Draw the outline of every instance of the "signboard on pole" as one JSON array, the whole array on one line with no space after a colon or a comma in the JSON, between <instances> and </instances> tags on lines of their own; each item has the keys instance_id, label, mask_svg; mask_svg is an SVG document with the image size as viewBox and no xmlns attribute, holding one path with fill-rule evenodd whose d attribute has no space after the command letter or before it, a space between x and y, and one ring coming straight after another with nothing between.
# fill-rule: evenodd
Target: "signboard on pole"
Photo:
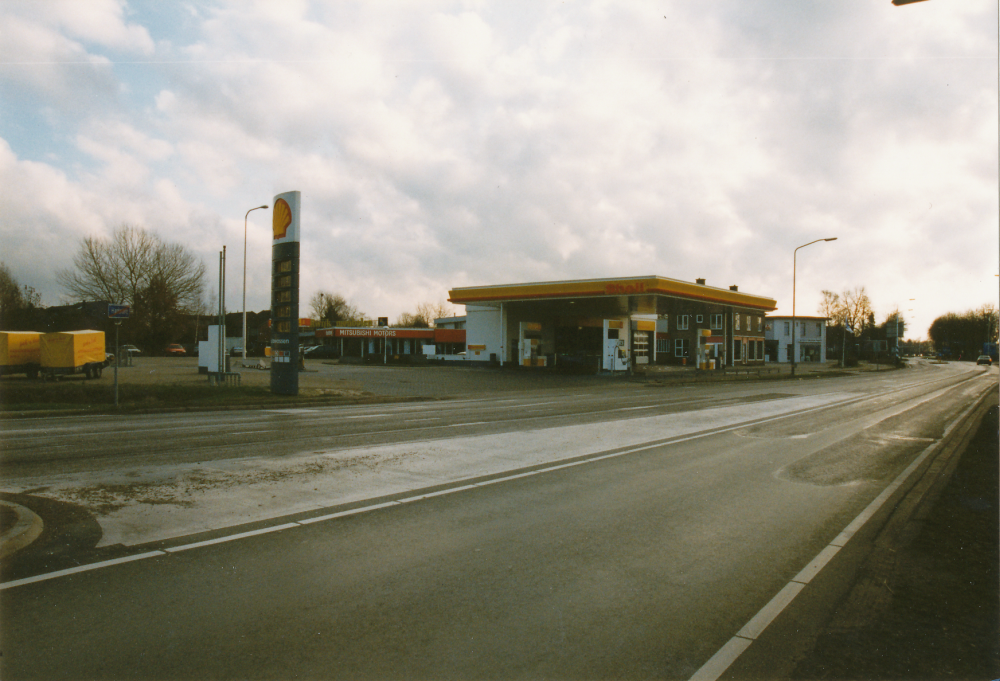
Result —
<instances>
[{"instance_id":1,"label":"signboard on pole","mask_svg":"<svg viewBox=\"0 0 1000 681\"><path fill-rule=\"evenodd\" d=\"M292 191L274 196L272 225L273 231L272 256L271 317L272 321L271 334L272 361L271 366L271 392L277 394L298 395L299 337L299 274L300 252L299 235L300 191Z\"/></svg>"},{"instance_id":2,"label":"signboard on pole","mask_svg":"<svg viewBox=\"0 0 1000 681\"><path fill-rule=\"evenodd\" d=\"M108 317L111 319L129 319L130 305L124 305L108 304Z\"/></svg>"}]
</instances>

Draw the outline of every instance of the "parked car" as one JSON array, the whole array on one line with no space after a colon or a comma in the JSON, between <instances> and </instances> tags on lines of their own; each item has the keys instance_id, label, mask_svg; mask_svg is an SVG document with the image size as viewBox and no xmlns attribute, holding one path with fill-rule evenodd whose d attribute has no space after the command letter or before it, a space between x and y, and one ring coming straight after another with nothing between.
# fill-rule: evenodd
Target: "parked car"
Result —
<instances>
[{"instance_id":1,"label":"parked car","mask_svg":"<svg viewBox=\"0 0 1000 681\"><path fill-rule=\"evenodd\" d=\"M333 346L325 345L317 345L306 348L303 352L304 357L308 359L337 359L341 356L339 350Z\"/></svg>"},{"instance_id":2,"label":"parked car","mask_svg":"<svg viewBox=\"0 0 1000 681\"><path fill-rule=\"evenodd\" d=\"M977 365L983 365L992 366L992 358L988 355L980 355L977 360Z\"/></svg>"},{"instance_id":3,"label":"parked car","mask_svg":"<svg viewBox=\"0 0 1000 681\"><path fill-rule=\"evenodd\" d=\"M187 354L185 349L182 345L178 344L172 344L168 345L165 351L168 356L183 356Z\"/></svg>"},{"instance_id":4,"label":"parked car","mask_svg":"<svg viewBox=\"0 0 1000 681\"><path fill-rule=\"evenodd\" d=\"M120 351L121 353L129 356L133 356L141 354L140 349L133 345L130 344L120 345Z\"/></svg>"}]
</instances>

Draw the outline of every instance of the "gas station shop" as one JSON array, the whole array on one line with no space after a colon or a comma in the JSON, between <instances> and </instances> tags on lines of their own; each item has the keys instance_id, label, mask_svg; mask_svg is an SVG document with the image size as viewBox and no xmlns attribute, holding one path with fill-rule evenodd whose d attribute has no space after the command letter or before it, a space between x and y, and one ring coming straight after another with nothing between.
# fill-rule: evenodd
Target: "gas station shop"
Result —
<instances>
[{"instance_id":1,"label":"gas station shop","mask_svg":"<svg viewBox=\"0 0 1000 681\"><path fill-rule=\"evenodd\" d=\"M738 291L738 286L722 288L707 285L702 278L693 283L657 276L632 277L455 288L449 292L449 302L466 307L466 359L524 366L546 366L574 363L606 371L622 371L633 365L672 364L708 368L764 363L764 316L777 307L774 299Z\"/></svg>"}]
</instances>

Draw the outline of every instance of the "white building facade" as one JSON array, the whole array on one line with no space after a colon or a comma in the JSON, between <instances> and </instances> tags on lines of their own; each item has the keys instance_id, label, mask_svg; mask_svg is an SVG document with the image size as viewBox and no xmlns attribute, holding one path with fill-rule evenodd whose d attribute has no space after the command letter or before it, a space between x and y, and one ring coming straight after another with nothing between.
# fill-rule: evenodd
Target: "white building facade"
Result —
<instances>
[{"instance_id":1,"label":"white building facade","mask_svg":"<svg viewBox=\"0 0 1000 681\"><path fill-rule=\"evenodd\" d=\"M793 317L767 316L765 326L765 342L768 361L787 362L794 356L797 363L826 362L826 328L827 318L796 316L793 321ZM793 354L792 347L792 323L795 323L795 349Z\"/></svg>"}]
</instances>

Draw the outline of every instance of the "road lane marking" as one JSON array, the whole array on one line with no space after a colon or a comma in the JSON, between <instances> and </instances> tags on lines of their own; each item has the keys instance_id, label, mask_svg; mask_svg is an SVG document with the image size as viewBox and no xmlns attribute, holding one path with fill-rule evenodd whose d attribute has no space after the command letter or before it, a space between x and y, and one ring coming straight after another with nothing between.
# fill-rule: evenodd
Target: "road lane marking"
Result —
<instances>
[{"instance_id":1,"label":"road lane marking","mask_svg":"<svg viewBox=\"0 0 1000 681\"><path fill-rule=\"evenodd\" d=\"M691 677L689 681L716 681L728 668L751 644L751 640L739 637L733 637Z\"/></svg>"},{"instance_id":2,"label":"road lane marking","mask_svg":"<svg viewBox=\"0 0 1000 681\"><path fill-rule=\"evenodd\" d=\"M784 586L735 636L752 641L757 639L766 628L792 601L804 588L804 584L792 581Z\"/></svg>"},{"instance_id":3,"label":"road lane marking","mask_svg":"<svg viewBox=\"0 0 1000 681\"><path fill-rule=\"evenodd\" d=\"M240 539L293 528L300 526L298 523L289 523L270 527L226 536L214 539L202 541L184 545L166 548L166 552L173 553L206 546L223 543Z\"/></svg>"},{"instance_id":4,"label":"road lane marking","mask_svg":"<svg viewBox=\"0 0 1000 681\"><path fill-rule=\"evenodd\" d=\"M331 514L296 521L300 524L304 525L366 512L382 508L399 505L397 501L388 502L361 507Z\"/></svg>"},{"instance_id":5,"label":"road lane marking","mask_svg":"<svg viewBox=\"0 0 1000 681\"><path fill-rule=\"evenodd\" d=\"M162 551L154 551L85 565L8 582L0 583L0 590L53 579L69 575L103 568L153 557L167 555Z\"/></svg>"}]
</instances>

